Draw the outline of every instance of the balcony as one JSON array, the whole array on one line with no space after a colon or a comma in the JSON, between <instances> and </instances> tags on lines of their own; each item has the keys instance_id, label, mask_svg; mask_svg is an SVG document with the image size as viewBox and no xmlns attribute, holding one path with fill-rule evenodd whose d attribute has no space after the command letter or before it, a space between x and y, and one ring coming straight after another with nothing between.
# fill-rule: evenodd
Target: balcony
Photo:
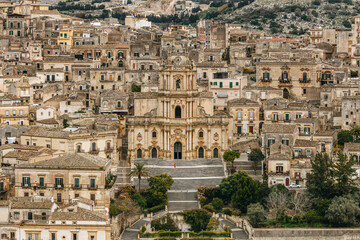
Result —
<instances>
[{"instance_id":1,"label":"balcony","mask_svg":"<svg viewBox=\"0 0 360 240\"><path fill-rule=\"evenodd\" d=\"M99 154L99 149L92 149L89 151L89 155L90 154L96 155Z\"/></svg>"},{"instance_id":2,"label":"balcony","mask_svg":"<svg viewBox=\"0 0 360 240\"><path fill-rule=\"evenodd\" d=\"M81 189L82 188L82 184L77 185L73 184L70 186L74 189Z\"/></svg>"},{"instance_id":3,"label":"balcony","mask_svg":"<svg viewBox=\"0 0 360 240\"><path fill-rule=\"evenodd\" d=\"M272 80L272 78L260 78L260 81L263 82L271 82Z\"/></svg>"},{"instance_id":4,"label":"balcony","mask_svg":"<svg viewBox=\"0 0 360 240\"><path fill-rule=\"evenodd\" d=\"M98 185L92 185L94 186L88 185L88 190L97 190L98 189Z\"/></svg>"},{"instance_id":5,"label":"balcony","mask_svg":"<svg viewBox=\"0 0 360 240\"><path fill-rule=\"evenodd\" d=\"M45 184L45 183L41 185L38 183L37 183L32 186L35 188L47 188L47 184Z\"/></svg>"},{"instance_id":6,"label":"balcony","mask_svg":"<svg viewBox=\"0 0 360 240\"><path fill-rule=\"evenodd\" d=\"M31 184L29 183L27 184L22 184L22 187L25 188L31 188Z\"/></svg>"},{"instance_id":7,"label":"balcony","mask_svg":"<svg viewBox=\"0 0 360 240\"><path fill-rule=\"evenodd\" d=\"M114 151L114 148L112 147L108 148L106 148L105 151L105 153L110 153Z\"/></svg>"},{"instance_id":8,"label":"balcony","mask_svg":"<svg viewBox=\"0 0 360 240\"><path fill-rule=\"evenodd\" d=\"M307 83L312 82L310 81L312 80L308 79L299 78L299 82L302 83Z\"/></svg>"},{"instance_id":9,"label":"balcony","mask_svg":"<svg viewBox=\"0 0 360 240\"><path fill-rule=\"evenodd\" d=\"M279 79L278 79L280 83L285 84L290 84L291 82L291 78L288 78L284 79L280 77Z\"/></svg>"},{"instance_id":10,"label":"balcony","mask_svg":"<svg viewBox=\"0 0 360 240\"><path fill-rule=\"evenodd\" d=\"M64 187L63 183L62 185L58 185L54 184L56 190L57 189L63 189Z\"/></svg>"}]
</instances>

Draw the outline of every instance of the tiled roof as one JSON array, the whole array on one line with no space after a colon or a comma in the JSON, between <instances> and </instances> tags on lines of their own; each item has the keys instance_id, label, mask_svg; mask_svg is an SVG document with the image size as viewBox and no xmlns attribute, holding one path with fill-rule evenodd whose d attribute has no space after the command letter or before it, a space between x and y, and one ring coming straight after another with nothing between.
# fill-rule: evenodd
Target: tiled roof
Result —
<instances>
[{"instance_id":1,"label":"tiled roof","mask_svg":"<svg viewBox=\"0 0 360 240\"><path fill-rule=\"evenodd\" d=\"M68 138L70 133L69 132L65 132L58 129L52 129L41 127L32 127L31 129L23 134L23 136L31 136L42 137L61 138Z\"/></svg>"},{"instance_id":2,"label":"tiled roof","mask_svg":"<svg viewBox=\"0 0 360 240\"><path fill-rule=\"evenodd\" d=\"M14 201L13 203L12 201L11 208L14 209L51 209L54 203L49 201L43 201L45 202L39 201L41 202L23 201Z\"/></svg>"},{"instance_id":3,"label":"tiled roof","mask_svg":"<svg viewBox=\"0 0 360 240\"><path fill-rule=\"evenodd\" d=\"M295 147L316 147L316 143L317 143L316 141L306 140L296 139L298 140L295 140L294 148Z\"/></svg>"},{"instance_id":4,"label":"tiled roof","mask_svg":"<svg viewBox=\"0 0 360 240\"><path fill-rule=\"evenodd\" d=\"M293 134L295 132L296 126L297 125L281 124L264 124L262 129L263 133L284 133Z\"/></svg>"},{"instance_id":5,"label":"tiled roof","mask_svg":"<svg viewBox=\"0 0 360 240\"><path fill-rule=\"evenodd\" d=\"M107 216L102 214L96 213L92 211L80 208L79 209L78 207L76 212L54 212L50 215L49 220L59 220L63 221L67 220L76 221L105 221L109 220Z\"/></svg>"},{"instance_id":6,"label":"tiled roof","mask_svg":"<svg viewBox=\"0 0 360 240\"><path fill-rule=\"evenodd\" d=\"M344 149L346 149L348 151L360 151L360 143L352 143L348 142L344 144Z\"/></svg>"},{"instance_id":7,"label":"tiled roof","mask_svg":"<svg viewBox=\"0 0 360 240\"><path fill-rule=\"evenodd\" d=\"M228 105L234 106L235 105L259 105L259 103L246 98L240 98L236 99L233 99L229 101L228 100Z\"/></svg>"},{"instance_id":8,"label":"tiled roof","mask_svg":"<svg viewBox=\"0 0 360 240\"><path fill-rule=\"evenodd\" d=\"M31 163L23 164L16 167L19 168L42 168L51 169L55 168L66 169L92 169L99 170L104 169L105 165L109 160L99 157L84 153L78 153L76 154L68 154L58 157L42 161Z\"/></svg>"}]
</instances>

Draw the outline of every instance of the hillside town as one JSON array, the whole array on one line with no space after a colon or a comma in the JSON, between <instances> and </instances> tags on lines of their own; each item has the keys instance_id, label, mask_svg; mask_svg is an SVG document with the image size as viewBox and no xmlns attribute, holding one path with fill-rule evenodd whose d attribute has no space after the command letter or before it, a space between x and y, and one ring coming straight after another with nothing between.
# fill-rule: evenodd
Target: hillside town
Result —
<instances>
[{"instance_id":1,"label":"hillside town","mask_svg":"<svg viewBox=\"0 0 360 240\"><path fill-rule=\"evenodd\" d=\"M200 18L195 25L174 25L165 28L158 26L145 17L126 16L124 25L110 19L88 21L62 13L37 0L4 1L0 3L0 217L0 239L17 240L87 240L184 239L288 239L283 237L300 235L309 239L342 239L347 236L359 236L360 194L355 190L360 182L360 15L355 16L348 30L317 28L293 38L280 38L261 31L244 30L241 25ZM310 228L305 232L272 232L265 229L290 226ZM355 227L330 232L317 231L315 227L335 227ZM340 205L347 218L333 217Z\"/></svg>"}]
</instances>

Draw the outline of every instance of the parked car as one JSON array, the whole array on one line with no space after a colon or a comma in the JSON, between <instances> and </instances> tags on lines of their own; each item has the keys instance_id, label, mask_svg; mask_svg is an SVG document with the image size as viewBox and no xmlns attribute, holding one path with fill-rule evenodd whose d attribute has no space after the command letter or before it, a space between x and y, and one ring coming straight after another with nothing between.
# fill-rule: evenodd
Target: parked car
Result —
<instances>
[{"instance_id":1,"label":"parked car","mask_svg":"<svg viewBox=\"0 0 360 240\"><path fill-rule=\"evenodd\" d=\"M289 188L300 188L301 186L295 183L291 183L289 186Z\"/></svg>"}]
</instances>

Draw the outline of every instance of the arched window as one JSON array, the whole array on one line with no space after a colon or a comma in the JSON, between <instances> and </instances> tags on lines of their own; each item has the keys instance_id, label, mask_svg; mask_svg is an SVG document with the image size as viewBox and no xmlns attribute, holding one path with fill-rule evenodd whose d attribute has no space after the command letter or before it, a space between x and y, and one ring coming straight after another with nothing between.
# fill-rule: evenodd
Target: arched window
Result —
<instances>
[{"instance_id":1,"label":"arched window","mask_svg":"<svg viewBox=\"0 0 360 240\"><path fill-rule=\"evenodd\" d=\"M305 72L303 72L303 81L307 81L307 73Z\"/></svg>"},{"instance_id":2,"label":"arched window","mask_svg":"<svg viewBox=\"0 0 360 240\"><path fill-rule=\"evenodd\" d=\"M174 159L182 159L182 144L180 142L176 142L174 145Z\"/></svg>"},{"instance_id":3,"label":"arched window","mask_svg":"<svg viewBox=\"0 0 360 240\"><path fill-rule=\"evenodd\" d=\"M110 141L106 143L107 150L110 150L111 148L111 142Z\"/></svg>"},{"instance_id":4,"label":"arched window","mask_svg":"<svg viewBox=\"0 0 360 240\"><path fill-rule=\"evenodd\" d=\"M81 151L81 144L78 144L77 147L77 152L80 153Z\"/></svg>"},{"instance_id":5,"label":"arched window","mask_svg":"<svg viewBox=\"0 0 360 240\"><path fill-rule=\"evenodd\" d=\"M33 219L33 215L32 212L28 212L28 220L32 220Z\"/></svg>"},{"instance_id":6,"label":"arched window","mask_svg":"<svg viewBox=\"0 0 360 240\"><path fill-rule=\"evenodd\" d=\"M181 87L181 80L179 79L177 80L176 81L176 89L180 89Z\"/></svg>"},{"instance_id":7,"label":"arched window","mask_svg":"<svg viewBox=\"0 0 360 240\"><path fill-rule=\"evenodd\" d=\"M121 106L121 101L117 101L117 108L120 108Z\"/></svg>"},{"instance_id":8,"label":"arched window","mask_svg":"<svg viewBox=\"0 0 360 240\"><path fill-rule=\"evenodd\" d=\"M79 86L79 89L82 90L83 89L82 86Z\"/></svg>"},{"instance_id":9,"label":"arched window","mask_svg":"<svg viewBox=\"0 0 360 240\"><path fill-rule=\"evenodd\" d=\"M118 76L118 81L121 81L121 75Z\"/></svg>"},{"instance_id":10,"label":"arched window","mask_svg":"<svg viewBox=\"0 0 360 240\"><path fill-rule=\"evenodd\" d=\"M214 148L213 153L213 158L219 158L218 151L218 149L216 148Z\"/></svg>"},{"instance_id":11,"label":"arched window","mask_svg":"<svg viewBox=\"0 0 360 240\"><path fill-rule=\"evenodd\" d=\"M198 158L204 158L204 151L203 147L200 147L198 151Z\"/></svg>"},{"instance_id":12,"label":"arched window","mask_svg":"<svg viewBox=\"0 0 360 240\"><path fill-rule=\"evenodd\" d=\"M118 67L123 67L123 65L124 65L122 60L121 59L118 63Z\"/></svg>"},{"instance_id":13,"label":"arched window","mask_svg":"<svg viewBox=\"0 0 360 240\"><path fill-rule=\"evenodd\" d=\"M139 149L137 151L137 158L142 158L142 151L143 150Z\"/></svg>"},{"instance_id":14,"label":"arched window","mask_svg":"<svg viewBox=\"0 0 360 240\"><path fill-rule=\"evenodd\" d=\"M93 142L92 145L92 151L94 151L95 153L96 149L96 142Z\"/></svg>"},{"instance_id":15,"label":"arched window","mask_svg":"<svg viewBox=\"0 0 360 240\"><path fill-rule=\"evenodd\" d=\"M181 107L180 106L176 106L175 111L175 118L181 118Z\"/></svg>"},{"instance_id":16,"label":"arched window","mask_svg":"<svg viewBox=\"0 0 360 240\"><path fill-rule=\"evenodd\" d=\"M153 158L157 158L157 149L155 148L153 148L151 152L151 157Z\"/></svg>"},{"instance_id":17,"label":"arched window","mask_svg":"<svg viewBox=\"0 0 360 240\"><path fill-rule=\"evenodd\" d=\"M201 130L199 133L199 138L203 138L203 132Z\"/></svg>"}]
</instances>

